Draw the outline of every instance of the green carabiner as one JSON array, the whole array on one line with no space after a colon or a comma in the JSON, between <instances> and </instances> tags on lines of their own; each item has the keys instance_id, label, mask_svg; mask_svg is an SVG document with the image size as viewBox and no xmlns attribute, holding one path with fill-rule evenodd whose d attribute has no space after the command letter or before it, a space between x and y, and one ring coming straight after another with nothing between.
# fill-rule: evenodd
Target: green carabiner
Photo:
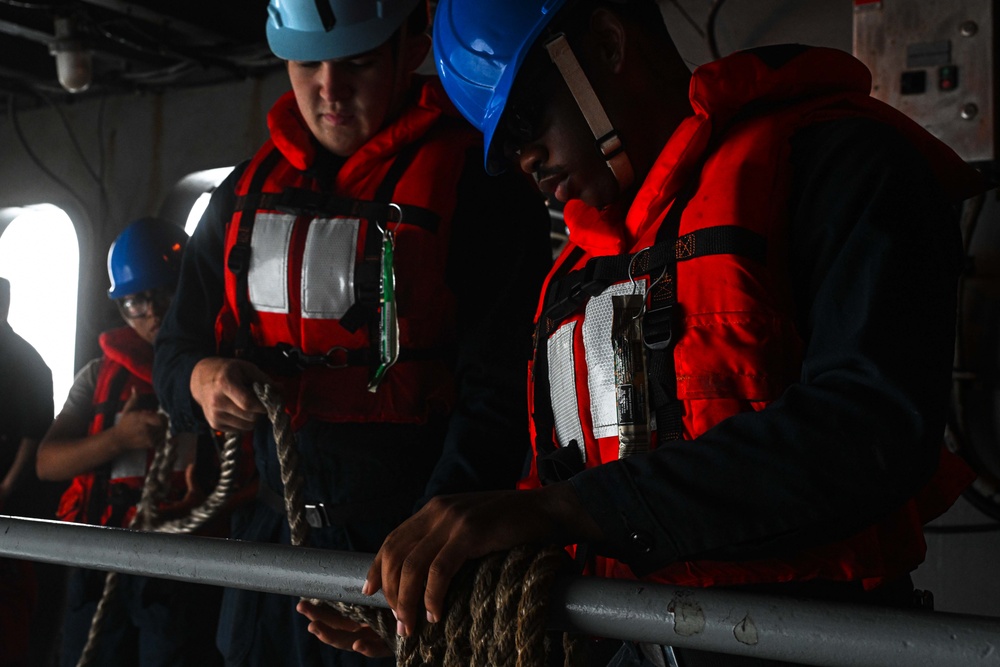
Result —
<instances>
[{"instance_id":1,"label":"green carabiner","mask_svg":"<svg viewBox=\"0 0 1000 667\"><path fill-rule=\"evenodd\" d=\"M387 225L383 232L380 260L380 307L379 330L379 364L367 387L370 392L375 392L389 368L395 364L399 356L399 328L395 296L394 251L394 235Z\"/></svg>"}]
</instances>

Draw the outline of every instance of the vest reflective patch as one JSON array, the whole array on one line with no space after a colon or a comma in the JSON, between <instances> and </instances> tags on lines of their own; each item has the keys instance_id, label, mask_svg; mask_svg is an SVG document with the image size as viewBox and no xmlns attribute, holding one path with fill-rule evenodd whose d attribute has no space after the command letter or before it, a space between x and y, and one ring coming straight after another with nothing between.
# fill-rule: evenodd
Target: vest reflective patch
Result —
<instances>
[{"instance_id":1,"label":"vest reflective patch","mask_svg":"<svg viewBox=\"0 0 1000 667\"><path fill-rule=\"evenodd\" d=\"M595 438L618 437L618 424L613 350L611 342L613 315L612 296L630 294L635 289L641 294L645 294L645 280L640 280L634 285L629 282L612 285L597 296L590 299L586 305L582 334L586 358L587 380L591 401L591 413Z\"/></svg>"},{"instance_id":2,"label":"vest reflective patch","mask_svg":"<svg viewBox=\"0 0 1000 667\"><path fill-rule=\"evenodd\" d=\"M360 220L356 218L335 218L331 219L314 219L309 227L303 259L301 294L302 298L302 317L308 319L340 319L355 302L354 276Z\"/></svg>"},{"instance_id":3,"label":"vest reflective patch","mask_svg":"<svg viewBox=\"0 0 1000 667\"><path fill-rule=\"evenodd\" d=\"M137 477L144 477L146 472L147 452L145 449L126 451L115 459L112 465L110 476L112 480L124 478Z\"/></svg>"},{"instance_id":4,"label":"vest reflective patch","mask_svg":"<svg viewBox=\"0 0 1000 667\"><path fill-rule=\"evenodd\" d=\"M110 476L111 480L126 478L140 478L145 477L147 470L147 464L150 460L148 450L140 449L126 451L113 461ZM193 433L182 433L174 436L176 442L175 458L172 470L177 472L185 470L187 466L195 462L197 443L197 436ZM116 424L121 416L121 412L116 417Z\"/></svg>"},{"instance_id":5,"label":"vest reflective patch","mask_svg":"<svg viewBox=\"0 0 1000 667\"><path fill-rule=\"evenodd\" d=\"M557 441L560 446L566 446L573 440L577 441L584 463L587 458L579 410L575 380L575 358L573 344L576 326L576 321L571 321L558 329L549 339L547 343L548 369L550 392Z\"/></svg>"},{"instance_id":6,"label":"vest reflective patch","mask_svg":"<svg viewBox=\"0 0 1000 667\"><path fill-rule=\"evenodd\" d=\"M251 240L250 266L248 274L248 288L250 302L257 311L288 314L289 310L288 283L288 266L290 241L295 215L268 213L258 213L255 217Z\"/></svg>"}]
</instances>

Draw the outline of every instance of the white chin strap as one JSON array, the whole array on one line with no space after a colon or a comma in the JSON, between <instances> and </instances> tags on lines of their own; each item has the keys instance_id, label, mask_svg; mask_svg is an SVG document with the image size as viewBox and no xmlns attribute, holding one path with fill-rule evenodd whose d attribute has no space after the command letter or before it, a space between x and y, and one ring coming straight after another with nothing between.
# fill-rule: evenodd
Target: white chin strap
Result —
<instances>
[{"instance_id":1,"label":"white chin strap","mask_svg":"<svg viewBox=\"0 0 1000 667\"><path fill-rule=\"evenodd\" d=\"M564 35L560 32L544 44L552 61L558 68L595 138L597 147L617 180L620 191L624 191L633 183L634 173L617 130L613 127L604 109Z\"/></svg>"}]
</instances>

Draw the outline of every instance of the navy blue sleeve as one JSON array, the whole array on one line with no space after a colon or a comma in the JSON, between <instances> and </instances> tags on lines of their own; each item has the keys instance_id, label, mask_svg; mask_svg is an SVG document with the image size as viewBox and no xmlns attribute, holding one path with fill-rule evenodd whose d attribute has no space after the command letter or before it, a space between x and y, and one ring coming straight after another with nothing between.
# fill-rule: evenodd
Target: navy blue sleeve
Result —
<instances>
[{"instance_id":1,"label":"navy blue sleeve","mask_svg":"<svg viewBox=\"0 0 1000 667\"><path fill-rule=\"evenodd\" d=\"M190 392L190 378L194 367L201 359L216 355L215 322L224 298L225 227L234 210L234 187L246 164L237 167L216 189L184 252L178 287L156 338L153 377L154 387L162 405L170 416L173 432L204 432L208 428L201 411Z\"/></svg>"},{"instance_id":2,"label":"navy blue sleeve","mask_svg":"<svg viewBox=\"0 0 1000 667\"><path fill-rule=\"evenodd\" d=\"M806 346L800 380L763 411L733 416L694 441L667 442L653 452L586 471L571 480L581 499L609 538L597 551L624 561L640 575L672 562L697 559L742 560L769 557L851 536L901 505L928 480L936 466L945 423L953 350L957 282L962 260L957 208L942 192L923 157L894 130L869 120L832 121L800 132L793 141L792 156L795 171L790 208L790 276L798 325Z\"/></svg>"},{"instance_id":3,"label":"navy blue sleeve","mask_svg":"<svg viewBox=\"0 0 1000 667\"><path fill-rule=\"evenodd\" d=\"M458 344L456 352L457 407L451 418L441 457L428 484L425 500L439 494L509 488L521 477L530 447L527 406L527 365L530 357L533 317L543 281L552 260L549 214L542 197L532 182L522 174L510 172L495 177L485 174L480 150L470 151L459 187L454 219L447 278L458 299Z\"/></svg>"}]
</instances>

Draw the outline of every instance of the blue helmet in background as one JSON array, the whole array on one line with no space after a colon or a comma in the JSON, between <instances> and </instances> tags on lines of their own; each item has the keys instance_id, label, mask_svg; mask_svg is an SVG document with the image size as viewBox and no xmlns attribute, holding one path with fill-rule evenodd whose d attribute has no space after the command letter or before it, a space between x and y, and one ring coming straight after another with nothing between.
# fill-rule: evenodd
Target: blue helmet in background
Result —
<instances>
[{"instance_id":1,"label":"blue helmet in background","mask_svg":"<svg viewBox=\"0 0 1000 667\"><path fill-rule=\"evenodd\" d=\"M449 97L465 118L483 132L487 171L494 174L500 170L497 160L491 159L493 138L518 71L526 55L536 40L567 0L440 0L437 5L432 33L435 62L440 79Z\"/></svg>"},{"instance_id":2,"label":"blue helmet in background","mask_svg":"<svg viewBox=\"0 0 1000 667\"><path fill-rule=\"evenodd\" d=\"M174 288L178 281L182 254L188 239L186 232L178 225L161 219L147 217L134 220L122 231L111 245L108 256L108 270L111 286L108 293L110 299L117 299L147 290L162 287Z\"/></svg>"},{"instance_id":3,"label":"blue helmet in background","mask_svg":"<svg viewBox=\"0 0 1000 667\"><path fill-rule=\"evenodd\" d=\"M422 0L269 0L266 28L268 43L273 53L281 59L305 62L315 62L354 56L374 49L386 42L405 21Z\"/></svg>"}]
</instances>

